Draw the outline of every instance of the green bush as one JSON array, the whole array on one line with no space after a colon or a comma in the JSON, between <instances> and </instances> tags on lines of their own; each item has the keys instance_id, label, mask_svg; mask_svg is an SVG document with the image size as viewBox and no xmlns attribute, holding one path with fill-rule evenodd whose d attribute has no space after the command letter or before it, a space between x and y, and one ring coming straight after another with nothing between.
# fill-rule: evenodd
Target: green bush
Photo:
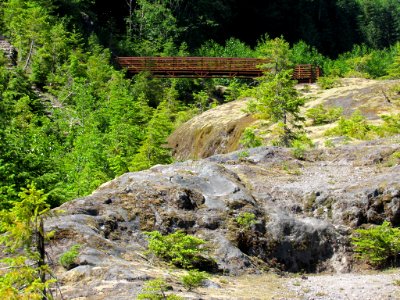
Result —
<instances>
[{"instance_id":1,"label":"green bush","mask_svg":"<svg viewBox=\"0 0 400 300\"><path fill-rule=\"evenodd\" d=\"M240 141L240 144L245 148L251 148L258 147L262 145L262 139L256 135L256 134L253 128L249 127L247 127L242 134Z\"/></svg>"},{"instance_id":2,"label":"green bush","mask_svg":"<svg viewBox=\"0 0 400 300\"><path fill-rule=\"evenodd\" d=\"M376 267L380 267L390 263L395 263L400 253L400 229L392 227L389 222L385 221L382 225L372 227L368 229L359 229L355 230L355 234L352 238L352 243L358 258L367 260L372 265Z\"/></svg>"},{"instance_id":3,"label":"green bush","mask_svg":"<svg viewBox=\"0 0 400 300\"><path fill-rule=\"evenodd\" d=\"M254 213L246 212L242 212L237 216L235 220L238 225L243 229L248 229L253 225L256 223L256 217Z\"/></svg>"},{"instance_id":4,"label":"green bush","mask_svg":"<svg viewBox=\"0 0 400 300\"><path fill-rule=\"evenodd\" d=\"M205 243L205 241L199 238L187 234L180 230L179 230L174 233L163 236L159 231L146 232L148 239L148 245L149 251L158 257L179 267L187 269L191 269L198 263L204 260L203 254L206 252L206 248L202 247Z\"/></svg>"},{"instance_id":5,"label":"green bush","mask_svg":"<svg viewBox=\"0 0 400 300\"><path fill-rule=\"evenodd\" d=\"M149 281L145 283L142 293L140 293L137 297L138 300L180 300L184 298L178 296L174 294L168 294L167 296L166 292L172 288L162 279L155 279Z\"/></svg>"},{"instance_id":6,"label":"green bush","mask_svg":"<svg viewBox=\"0 0 400 300\"><path fill-rule=\"evenodd\" d=\"M398 115L384 115L380 117L383 119L384 123L382 126L382 130L384 135L390 135L399 134L400 132L400 114L396 114Z\"/></svg>"},{"instance_id":7,"label":"green bush","mask_svg":"<svg viewBox=\"0 0 400 300\"><path fill-rule=\"evenodd\" d=\"M333 128L326 131L324 135L331 136L343 136L351 138L354 138L362 140L368 140L373 138L377 136L380 130L377 126L370 125L365 118L359 111L355 111L350 118L341 117L339 121L337 126Z\"/></svg>"},{"instance_id":8,"label":"green bush","mask_svg":"<svg viewBox=\"0 0 400 300\"><path fill-rule=\"evenodd\" d=\"M300 159L304 159L304 158L306 151L314 147L314 145L311 139L305 134L297 134L293 139L290 146L291 146L291 151L295 158Z\"/></svg>"},{"instance_id":9,"label":"green bush","mask_svg":"<svg viewBox=\"0 0 400 300\"><path fill-rule=\"evenodd\" d=\"M319 77L317 82L319 86L323 89L330 89L336 87L340 85L340 80L338 77L332 76L334 77L328 76L329 77L323 76L325 77Z\"/></svg>"},{"instance_id":10,"label":"green bush","mask_svg":"<svg viewBox=\"0 0 400 300\"><path fill-rule=\"evenodd\" d=\"M312 124L314 125L318 125L327 124L334 122L339 119L342 114L343 110L341 107L335 108L326 108L321 104L317 106L312 108L311 108L306 111L306 117L312 120Z\"/></svg>"},{"instance_id":11,"label":"green bush","mask_svg":"<svg viewBox=\"0 0 400 300\"><path fill-rule=\"evenodd\" d=\"M81 245L77 244L75 245L74 245L67 251L62 254L59 259L60 264L66 269L68 270L74 268L72 267L76 266L76 260L79 254L79 251L81 247Z\"/></svg>"},{"instance_id":12,"label":"green bush","mask_svg":"<svg viewBox=\"0 0 400 300\"><path fill-rule=\"evenodd\" d=\"M181 279L182 283L187 290L190 291L195 288L199 287L203 282L205 280L209 277L207 273L203 271L195 270L190 270L187 275L182 276Z\"/></svg>"}]
</instances>

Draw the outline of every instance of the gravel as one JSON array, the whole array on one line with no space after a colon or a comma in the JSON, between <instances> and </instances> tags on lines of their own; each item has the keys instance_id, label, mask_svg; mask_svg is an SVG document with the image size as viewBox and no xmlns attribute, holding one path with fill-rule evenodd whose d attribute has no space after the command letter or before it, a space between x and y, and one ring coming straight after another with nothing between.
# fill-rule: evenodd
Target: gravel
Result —
<instances>
[{"instance_id":1,"label":"gravel","mask_svg":"<svg viewBox=\"0 0 400 300\"><path fill-rule=\"evenodd\" d=\"M356 274L352 273L346 274L321 275L305 276L289 280L288 288L294 292L301 299L328 300L326 299L345 300L389 300L400 299L400 269L395 272L390 274L386 273L372 274Z\"/></svg>"}]
</instances>

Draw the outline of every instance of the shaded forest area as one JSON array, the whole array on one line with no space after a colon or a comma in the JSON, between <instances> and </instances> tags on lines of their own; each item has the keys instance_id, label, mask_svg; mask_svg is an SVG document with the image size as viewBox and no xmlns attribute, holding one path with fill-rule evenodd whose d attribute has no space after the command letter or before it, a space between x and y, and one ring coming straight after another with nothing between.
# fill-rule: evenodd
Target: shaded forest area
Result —
<instances>
[{"instance_id":1,"label":"shaded forest area","mask_svg":"<svg viewBox=\"0 0 400 300\"><path fill-rule=\"evenodd\" d=\"M270 1L254 0L245 1L233 0L178 0L176 1L152 1L166 4L176 21L177 27L183 29L177 41L188 43L189 50L194 50L206 41L211 39L221 43L230 38L236 38L251 46L255 46L258 39L267 32L272 37L284 36L287 41L295 43L302 39L308 44L317 48L322 54L334 57L341 53L351 50L354 44L365 44L372 47L381 48L388 47L397 41L400 35L400 14L398 1L390 0L277 0ZM130 16L129 4L133 8L139 8L141 1L122 0L114 2L111 7L106 1L95 1L91 14L97 31L102 33L103 41L107 47L115 47L116 43L126 32L125 20Z\"/></svg>"}]
</instances>

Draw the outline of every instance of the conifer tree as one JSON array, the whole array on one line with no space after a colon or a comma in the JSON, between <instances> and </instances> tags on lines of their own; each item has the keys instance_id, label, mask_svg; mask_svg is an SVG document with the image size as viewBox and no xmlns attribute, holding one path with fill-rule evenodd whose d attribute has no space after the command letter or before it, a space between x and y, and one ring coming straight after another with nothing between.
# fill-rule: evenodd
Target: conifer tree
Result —
<instances>
[{"instance_id":1,"label":"conifer tree","mask_svg":"<svg viewBox=\"0 0 400 300\"><path fill-rule=\"evenodd\" d=\"M138 171L146 169L156 164L167 164L172 162L172 158L170 149L165 148L166 140L173 128L173 123L171 120L171 109L168 102L168 98L162 102L160 104L149 122L146 135L143 143L139 149L138 153L134 157L131 163L130 171Z\"/></svg>"},{"instance_id":2,"label":"conifer tree","mask_svg":"<svg viewBox=\"0 0 400 300\"><path fill-rule=\"evenodd\" d=\"M282 128L282 133L277 144L288 147L296 136L295 131L303 127L298 123L304 119L300 115L300 108L304 103L304 98L299 97L297 92L294 87L295 83L291 77L291 71L281 71L272 77L268 74L260 79L260 84L253 91L253 95L256 99L256 101L249 103L249 110L255 113L259 118L272 121L273 123L278 122L278 125Z\"/></svg>"},{"instance_id":3,"label":"conifer tree","mask_svg":"<svg viewBox=\"0 0 400 300\"><path fill-rule=\"evenodd\" d=\"M395 55L393 63L389 66L388 71L389 77L394 78L400 78L400 42L397 42L395 46Z\"/></svg>"},{"instance_id":4,"label":"conifer tree","mask_svg":"<svg viewBox=\"0 0 400 300\"><path fill-rule=\"evenodd\" d=\"M13 207L8 211L4 210L0 211L0 243L4 252L7 254L5 258L0 260L0 299L49 299L51 298L47 291L49 287L55 280L47 278L50 271L45 261L45 248L44 244L46 236L43 227L43 219L48 212L50 207L46 202L46 198L42 190L37 190L34 185L29 185L27 189L23 189L20 195L21 201L15 202Z\"/></svg>"}]
</instances>

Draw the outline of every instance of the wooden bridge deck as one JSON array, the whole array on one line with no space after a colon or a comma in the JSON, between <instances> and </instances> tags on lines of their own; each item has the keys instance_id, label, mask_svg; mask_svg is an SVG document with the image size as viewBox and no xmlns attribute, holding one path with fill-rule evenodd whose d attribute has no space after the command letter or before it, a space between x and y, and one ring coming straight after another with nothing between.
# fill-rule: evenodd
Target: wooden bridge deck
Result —
<instances>
[{"instance_id":1,"label":"wooden bridge deck","mask_svg":"<svg viewBox=\"0 0 400 300\"><path fill-rule=\"evenodd\" d=\"M268 63L269 60L253 58L230 58L208 57L118 57L117 61L120 66L127 69L130 74L136 74L145 71L151 72L154 76L161 77L192 77L197 78L220 77L227 77L231 78L235 77L248 78L258 77L263 75L263 71L258 66ZM294 69L293 78L299 81L306 82L314 82L319 76L319 68L311 65L297 65Z\"/></svg>"}]
</instances>

